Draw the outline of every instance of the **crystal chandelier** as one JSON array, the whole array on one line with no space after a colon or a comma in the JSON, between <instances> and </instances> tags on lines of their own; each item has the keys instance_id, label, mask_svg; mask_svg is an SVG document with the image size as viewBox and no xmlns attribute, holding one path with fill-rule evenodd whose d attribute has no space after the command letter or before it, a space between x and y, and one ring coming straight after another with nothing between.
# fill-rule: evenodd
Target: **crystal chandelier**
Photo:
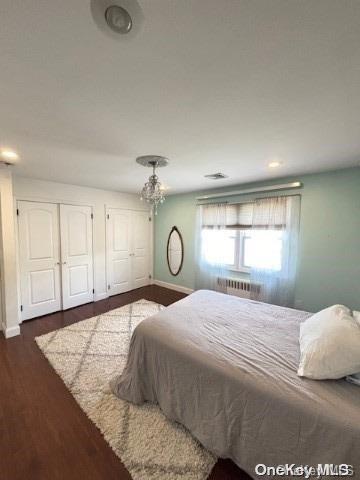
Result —
<instances>
[{"instance_id":1,"label":"crystal chandelier","mask_svg":"<svg viewBox=\"0 0 360 480\"><path fill-rule=\"evenodd\" d=\"M152 155L142 156L136 159L137 163L142 165L153 169L153 174L149 178L148 182L146 182L141 192L140 199L144 200L154 207L154 212L157 216L157 208L159 204L163 203L165 199L162 185L158 178L156 174L156 168L163 167L168 164L168 160L164 157Z\"/></svg>"}]
</instances>

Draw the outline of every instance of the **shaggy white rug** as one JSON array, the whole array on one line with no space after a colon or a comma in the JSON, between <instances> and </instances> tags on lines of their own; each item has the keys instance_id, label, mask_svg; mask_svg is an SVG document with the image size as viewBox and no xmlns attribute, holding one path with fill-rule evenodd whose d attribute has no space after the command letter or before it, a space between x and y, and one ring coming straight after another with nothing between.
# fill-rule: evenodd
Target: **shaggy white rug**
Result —
<instances>
[{"instance_id":1,"label":"shaggy white rug","mask_svg":"<svg viewBox=\"0 0 360 480\"><path fill-rule=\"evenodd\" d=\"M134 480L206 480L217 459L206 450L181 426L166 419L157 406L148 404L140 407L121 400L112 394L109 387L109 380L115 375L121 373L125 365L131 336L136 325L149 316L153 315L163 307L158 304L144 300L136 302L69 326L36 338L37 344L84 411L100 430L111 447L120 458L132 476Z\"/></svg>"}]
</instances>

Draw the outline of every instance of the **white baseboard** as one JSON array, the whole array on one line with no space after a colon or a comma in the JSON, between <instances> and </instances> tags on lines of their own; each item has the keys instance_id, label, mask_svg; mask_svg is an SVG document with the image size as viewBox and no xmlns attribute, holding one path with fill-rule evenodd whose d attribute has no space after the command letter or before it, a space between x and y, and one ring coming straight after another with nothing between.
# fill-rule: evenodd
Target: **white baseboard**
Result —
<instances>
[{"instance_id":1,"label":"white baseboard","mask_svg":"<svg viewBox=\"0 0 360 480\"><path fill-rule=\"evenodd\" d=\"M191 294L194 290L190 288L179 285L174 284L158 280L154 279L153 282L154 285L156 285L173 290L188 294Z\"/></svg>"},{"instance_id":2,"label":"white baseboard","mask_svg":"<svg viewBox=\"0 0 360 480\"><path fill-rule=\"evenodd\" d=\"M20 335L20 328L18 324L17 326L6 328L4 328L3 332L6 339L8 339L15 336Z\"/></svg>"}]
</instances>

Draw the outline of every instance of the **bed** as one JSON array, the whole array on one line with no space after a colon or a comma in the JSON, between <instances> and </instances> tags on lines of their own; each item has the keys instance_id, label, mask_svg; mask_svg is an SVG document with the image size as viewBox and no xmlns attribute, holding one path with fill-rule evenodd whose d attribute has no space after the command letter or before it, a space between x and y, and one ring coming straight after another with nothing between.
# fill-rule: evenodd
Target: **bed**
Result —
<instances>
[{"instance_id":1,"label":"bed","mask_svg":"<svg viewBox=\"0 0 360 480\"><path fill-rule=\"evenodd\" d=\"M253 478L265 478L255 473L256 464L271 466L290 464L302 465L335 464L351 464L360 473L360 388L343 380L333 381L314 381L298 377L296 373L299 359L299 325L311 314L204 290L196 292L145 320L137 326L132 337L127 365L122 375L112 380L111 385L114 393L121 398L136 404L147 402L157 403L167 417L182 424L208 449L219 457L230 458Z\"/></svg>"}]
</instances>

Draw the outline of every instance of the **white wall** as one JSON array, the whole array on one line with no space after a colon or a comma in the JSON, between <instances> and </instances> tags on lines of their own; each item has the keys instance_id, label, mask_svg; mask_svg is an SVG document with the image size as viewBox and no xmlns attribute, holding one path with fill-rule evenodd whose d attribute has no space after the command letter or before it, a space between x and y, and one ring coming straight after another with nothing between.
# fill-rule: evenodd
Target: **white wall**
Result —
<instances>
[{"instance_id":1,"label":"white wall","mask_svg":"<svg viewBox=\"0 0 360 480\"><path fill-rule=\"evenodd\" d=\"M18 318L18 302L17 281L16 258L15 231L13 196L12 183L12 176L10 167L2 165L0 167L0 262L1 284L1 317L2 329L6 338L14 336L20 333Z\"/></svg>"},{"instance_id":2,"label":"white wall","mask_svg":"<svg viewBox=\"0 0 360 480\"><path fill-rule=\"evenodd\" d=\"M88 205L93 207L94 219L94 276L95 300L99 300L108 296L107 291L106 273L105 234L105 208L109 207L148 211L148 207L140 200L138 195L115 192L73 185L38 180L19 177L13 177L13 187L15 200L50 201L48 202Z\"/></svg>"}]
</instances>

